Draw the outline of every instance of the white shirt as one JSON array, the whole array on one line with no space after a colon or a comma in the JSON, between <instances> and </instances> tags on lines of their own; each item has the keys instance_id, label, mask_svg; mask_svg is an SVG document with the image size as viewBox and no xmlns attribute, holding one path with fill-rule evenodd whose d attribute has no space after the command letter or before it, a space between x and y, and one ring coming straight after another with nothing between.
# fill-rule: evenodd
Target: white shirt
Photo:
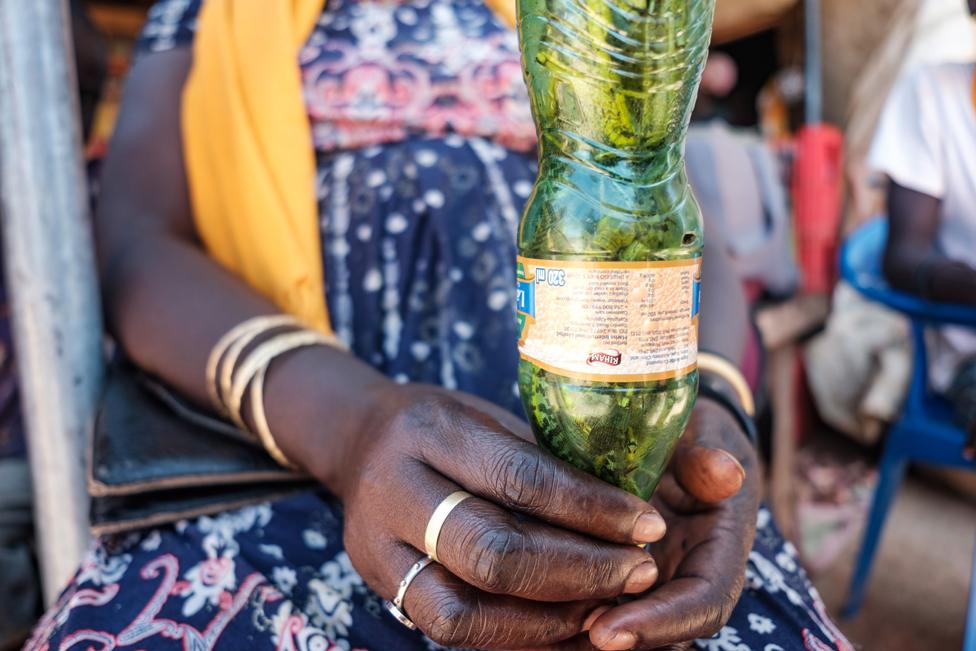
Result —
<instances>
[{"instance_id":1,"label":"white shirt","mask_svg":"<svg viewBox=\"0 0 976 651\"><path fill-rule=\"evenodd\" d=\"M973 96L973 81L976 65L969 63L943 63L921 67L898 84L887 101L869 156L869 165L903 187L938 198L942 201L940 230L937 237L937 247L946 257L966 262L976 268L976 108ZM959 364L965 358L976 354L976 331L956 327L944 327L934 339L931 355L931 379L936 389L945 390L951 384Z\"/></svg>"},{"instance_id":2,"label":"white shirt","mask_svg":"<svg viewBox=\"0 0 976 651\"><path fill-rule=\"evenodd\" d=\"M912 70L924 64L953 61L962 62L971 62L976 60L976 29L966 6L965 0L915 0L919 5L915 11L913 34L903 64L903 69Z\"/></svg>"}]
</instances>

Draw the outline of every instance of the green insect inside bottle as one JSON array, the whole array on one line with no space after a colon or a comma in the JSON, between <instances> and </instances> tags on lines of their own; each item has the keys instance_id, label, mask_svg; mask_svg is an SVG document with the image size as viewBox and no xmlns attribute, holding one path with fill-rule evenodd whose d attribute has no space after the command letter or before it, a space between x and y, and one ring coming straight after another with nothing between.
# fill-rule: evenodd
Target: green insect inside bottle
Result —
<instances>
[{"instance_id":1,"label":"green insect inside bottle","mask_svg":"<svg viewBox=\"0 0 976 651\"><path fill-rule=\"evenodd\" d=\"M697 334L703 237L701 213L688 185L683 160L684 139L710 41L714 0L519 0L518 24L523 66L539 139L540 163L538 177L522 218L518 236L519 385L525 410L539 443L560 458L646 500L652 495L687 424L697 393Z\"/></svg>"}]
</instances>

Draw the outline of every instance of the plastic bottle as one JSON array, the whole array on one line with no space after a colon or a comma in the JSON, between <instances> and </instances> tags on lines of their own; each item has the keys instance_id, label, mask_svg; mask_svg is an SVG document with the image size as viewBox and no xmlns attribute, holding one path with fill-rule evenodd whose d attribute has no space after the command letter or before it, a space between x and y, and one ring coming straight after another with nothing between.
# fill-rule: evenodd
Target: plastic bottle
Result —
<instances>
[{"instance_id":1,"label":"plastic bottle","mask_svg":"<svg viewBox=\"0 0 976 651\"><path fill-rule=\"evenodd\" d=\"M697 392L697 335L702 239L701 212L688 186L683 161L684 138L710 40L714 0L650 0L642 4L601 0L519 0L519 29L523 66L539 138L541 168L519 228L518 313L521 328L519 383L524 406L539 443L564 460L647 500L652 494L687 423Z\"/></svg>"}]
</instances>

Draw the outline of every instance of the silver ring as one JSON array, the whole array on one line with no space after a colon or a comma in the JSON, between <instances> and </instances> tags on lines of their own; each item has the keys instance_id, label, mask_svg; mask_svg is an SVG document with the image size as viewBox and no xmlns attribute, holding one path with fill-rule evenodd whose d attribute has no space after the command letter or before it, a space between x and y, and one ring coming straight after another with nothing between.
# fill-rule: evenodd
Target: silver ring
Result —
<instances>
[{"instance_id":1,"label":"silver ring","mask_svg":"<svg viewBox=\"0 0 976 651\"><path fill-rule=\"evenodd\" d=\"M415 630L417 627L405 614L390 601L384 601L384 606L394 617L402 625L411 630Z\"/></svg>"},{"instance_id":2,"label":"silver ring","mask_svg":"<svg viewBox=\"0 0 976 651\"><path fill-rule=\"evenodd\" d=\"M384 605L389 612L404 626L412 630L416 629L416 625L406 614L403 610L403 603L407 590L415 578L428 566L435 561L428 556L421 559L410 568L400 583L398 589L397 593L392 602L385 600Z\"/></svg>"}]
</instances>

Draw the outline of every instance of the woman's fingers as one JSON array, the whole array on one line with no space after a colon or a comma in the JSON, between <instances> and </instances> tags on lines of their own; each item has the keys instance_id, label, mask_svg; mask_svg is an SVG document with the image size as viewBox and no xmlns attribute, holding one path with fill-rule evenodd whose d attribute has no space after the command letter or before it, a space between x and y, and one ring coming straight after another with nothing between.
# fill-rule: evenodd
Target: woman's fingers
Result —
<instances>
[{"instance_id":1,"label":"woman's fingers","mask_svg":"<svg viewBox=\"0 0 976 651\"><path fill-rule=\"evenodd\" d=\"M622 544L655 542L665 535L666 525L660 515L647 503L562 462L503 428L498 422L475 409L452 402L426 414L427 430L437 441L429 441L424 450L424 461L474 494L506 507L561 527Z\"/></svg>"},{"instance_id":2,"label":"woman's fingers","mask_svg":"<svg viewBox=\"0 0 976 651\"><path fill-rule=\"evenodd\" d=\"M470 497L458 504L450 513L441 527L435 550L438 560L454 574L471 585L489 593L504 594L540 601L570 601L616 597L624 593L634 594L643 592L652 586L658 575L656 563L650 555L633 545L609 544L525 518L518 518L493 503L477 497ZM425 534L431 515L442 500L459 488L428 468L417 471L414 480L428 486L427 496L404 502L402 516L392 525L400 538L419 550L425 550Z\"/></svg>"},{"instance_id":3,"label":"woman's fingers","mask_svg":"<svg viewBox=\"0 0 976 651\"><path fill-rule=\"evenodd\" d=\"M724 501L738 493L746 481L746 470L743 463L753 468L755 461L755 452L729 411L709 400L703 399L696 404L689 426L677 448L670 467L677 484L686 494L680 501L689 505L689 510L717 504Z\"/></svg>"},{"instance_id":4,"label":"woman's fingers","mask_svg":"<svg viewBox=\"0 0 976 651\"><path fill-rule=\"evenodd\" d=\"M673 471L678 482L692 497L706 504L716 504L735 495L741 488L745 478L745 470L735 457L725 450L703 447L693 444L679 447L673 461Z\"/></svg>"},{"instance_id":5,"label":"woman's fingers","mask_svg":"<svg viewBox=\"0 0 976 651\"><path fill-rule=\"evenodd\" d=\"M515 651L599 651L596 647L592 645L587 634L583 633L571 639L553 644L541 646L523 648Z\"/></svg>"},{"instance_id":6,"label":"woman's fingers","mask_svg":"<svg viewBox=\"0 0 976 651\"><path fill-rule=\"evenodd\" d=\"M590 640L600 651L621 651L629 649L655 649L683 641L710 637L720 630L730 616L738 597L738 590L721 590L703 578L689 576L674 579L640 599L614 608L600 616L589 631Z\"/></svg>"},{"instance_id":7,"label":"woman's fingers","mask_svg":"<svg viewBox=\"0 0 976 651\"><path fill-rule=\"evenodd\" d=\"M517 520L489 502L475 498L460 504L458 513L445 524L439 547L441 561L456 575L485 591L544 601L565 601L616 597L623 593L638 594L651 587L658 577L657 565L649 554L633 546L602 544L587 538L538 523Z\"/></svg>"},{"instance_id":8,"label":"woman's fingers","mask_svg":"<svg viewBox=\"0 0 976 651\"><path fill-rule=\"evenodd\" d=\"M517 651L599 651L599 649L592 644L587 634L581 634L581 635L566 641L560 642L555 644L523 649ZM687 651L692 647L692 642L673 644L653 650L656 651Z\"/></svg>"},{"instance_id":9,"label":"woman's fingers","mask_svg":"<svg viewBox=\"0 0 976 651\"><path fill-rule=\"evenodd\" d=\"M551 644L571 638L581 632L588 615L601 605L598 601L559 603L547 603L530 601L508 596L486 593L469 585L435 562L420 573L409 587L403 604L405 612L421 631L436 642L449 648L510 649ZM404 574L410 565L402 566Z\"/></svg>"}]
</instances>

